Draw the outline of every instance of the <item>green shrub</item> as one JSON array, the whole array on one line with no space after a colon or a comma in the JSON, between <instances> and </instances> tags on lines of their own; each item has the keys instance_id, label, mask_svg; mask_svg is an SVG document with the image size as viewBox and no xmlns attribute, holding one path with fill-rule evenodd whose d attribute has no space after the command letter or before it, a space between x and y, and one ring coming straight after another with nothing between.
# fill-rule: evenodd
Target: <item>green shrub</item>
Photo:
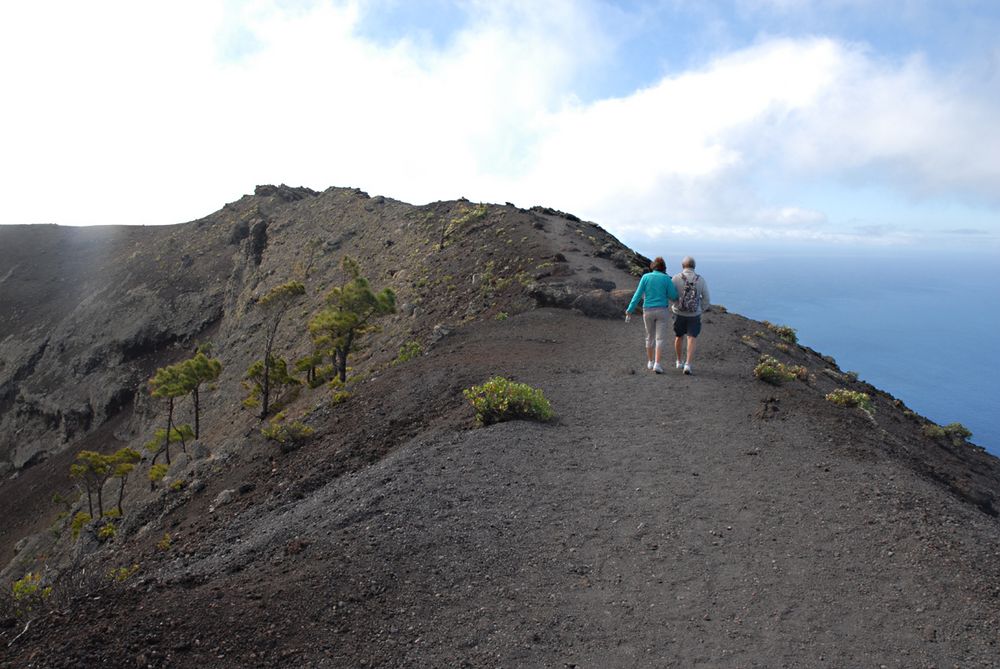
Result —
<instances>
[{"instance_id":1,"label":"green shrub","mask_svg":"<svg viewBox=\"0 0 1000 669\"><path fill-rule=\"evenodd\" d=\"M763 324L780 338L789 344L793 344L797 343L797 335L796 330L788 326L779 325L771 323L768 321L763 321Z\"/></svg>"},{"instance_id":2,"label":"green shrub","mask_svg":"<svg viewBox=\"0 0 1000 669\"><path fill-rule=\"evenodd\" d=\"M171 548L173 541L171 535L168 533L164 533L163 537L158 541L156 545L157 549L166 552Z\"/></svg>"},{"instance_id":3,"label":"green shrub","mask_svg":"<svg viewBox=\"0 0 1000 669\"><path fill-rule=\"evenodd\" d=\"M466 389L462 392L475 409L477 422L482 425L521 419L547 421L554 417L551 405L540 390L523 383L517 383L503 377L495 377L480 385Z\"/></svg>"},{"instance_id":4,"label":"green shrub","mask_svg":"<svg viewBox=\"0 0 1000 669\"><path fill-rule=\"evenodd\" d=\"M117 528L113 523L109 522L99 527L97 534L98 539L103 542L114 538L117 534Z\"/></svg>"},{"instance_id":5,"label":"green shrub","mask_svg":"<svg viewBox=\"0 0 1000 669\"><path fill-rule=\"evenodd\" d=\"M502 311L496 314L494 318L498 321L503 321L508 319L510 315L506 312Z\"/></svg>"},{"instance_id":6,"label":"green shrub","mask_svg":"<svg viewBox=\"0 0 1000 669\"><path fill-rule=\"evenodd\" d=\"M157 483L163 480L169 469L169 465L162 463L151 465L148 475L151 490L154 489Z\"/></svg>"},{"instance_id":7,"label":"green shrub","mask_svg":"<svg viewBox=\"0 0 1000 669\"><path fill-rule=\"evenodd\" d=\"M973 433L960 423L955 422L942 427L938 425L931 423L924 425L922 431L925 436L933 438L949 438L956 444L960 444L966 441Z\"/></svg>"},{"instance_id":8,"label":"green shrub","mask_svg":"<svg viewBox=\"0 0 1000 669\"><path fill-rule=\"evenodd\" d=\"M870 415L874 413L874 407L868 394L862 392L849 390L844 388L839 388L826 395L827 400L839 406L852 407L859 407L864 411Z\"/></svg>"},{"instance_id":9,"label":"green shrub","mask_svg":"<svg viewBox=\"0 0 1000 669\"><path fill-rule=\"evenodd\" d=\"M12 587L12 596L14 603L15 614L21 617L27 617L52 594L52 586L43 584L42 574L38 572L29 572L23 577L13 582Z\"/></svg>"},{"instance_id":10,"label":"green shrub","mask_svg":"<svg viewBox=\"0 0 1000 669\"><path fill-rule=\"evenodd\" d=\"M315 430L300 421L293 421L285 424L285 412L281 412L269 421L269 425L261 430L262 435L268 439L274 441L280 446L282 451L287 451L295 449L307 442L314 435Z\"/></svg>"},{"instance_id":11,"label":"green shrub","mask_svg":"<svg viewBox=\"0 0 1000 669\"><path fill-rule=\"evenodd\" d=\"M796 379L805 380L808 378L808 370L803 366L789 366L768 355L762 355L753 371L754 376L763 381L773 385L780 385L786 381L791 381Z\"/></svg>"},{"instance_id":12,"label":"green shrub","mask_svg":"<svg viewBox=\"0 0 1000 669\"><path fill-rule=\"evenodd\" d=\"M72 535L74 539L78 538L79 534L86 525L92 521L92 517L89 513L81 511L74 516L71 522L71 527Z\"/></svg>"},{"instance_id":13,"label":"green shrub","mask_svg":"<svg viewBox=\"0 0 1000 669\"><path fill-rule=\"evenodd\" d=\"M121 566L123 567L112 568L108 573L108 578L117 583L122 583L126 581L133 575L139 571L139 564L134 564L129 567Z\"/></svg>"},{"instance_id":14,"label":"green shrub","mask_svg":"<svg viewBox=\"0 0 1000 669\"><path fill-rule=\"evenodd\" d=\"M953 439L964 440L968 439L973 433L961 423L955 422L944 426L945 433Z\"/></svg>"},{"instance_id":15,"label":"green shrub","mask_svg":"<svg viewBox=\"0 0 1000 669\"><path fill-rule=\"evenodd\" d=\"M399 347L399 352L393 364L399 364L419 357L423 352L422 346L417 341L408 341Z\"/></svg>"}]
</instances>

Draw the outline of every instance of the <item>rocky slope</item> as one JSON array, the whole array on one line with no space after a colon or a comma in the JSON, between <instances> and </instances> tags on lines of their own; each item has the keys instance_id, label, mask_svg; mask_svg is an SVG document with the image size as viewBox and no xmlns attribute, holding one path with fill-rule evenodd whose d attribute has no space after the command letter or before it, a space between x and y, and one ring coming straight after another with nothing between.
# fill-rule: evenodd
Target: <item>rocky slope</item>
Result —
<instances>
[{"instance_id":1,"label":"rocky slope","mask_svg":"<svg viewBox=\"0 0 1000 669\"><path fill-rule=\"evenodd\" d=\"M323 191L267 186L199 221L167 228L125 229L0 228L0 302L13 317L0 325L0 454L7 472L0 488L4 581L44 570L54 593L32 616L7 617L0 627L0 666L856 666L995 666L995 627L1000 616L1000 525L996 519L1000 463L972 444L925 434L926 421L806 347L787 346L763 325L726 312L707 315L696 377L650 375L644 368L640 323L617 319L645 261L595 225L552 210L447 202L418 207L344 188ZM328 288L344 280L337 266L345 253L359 259L374 287L396 290L399 309L354 357L350 399L334 405L328 388L301 392L288 409L317 431L311 443L284 455L260 435L258 421L242 405L241 375L260 354L263 316L255 299L291 277L306 277L307 294L282 323L280 353L294 359L311 350L303 326ZM82 447L107 451L147 441L165 409L144 391L155 367L189 356L198 342L210 342L226 367L216 389L204 397L203 438L172 465L165 487L131 483L116 538L101 544L86 528L75 541L51 496L72 491L66 468ZM559 414L555 424L510 423L477 430L461 390L500 373L542 388ZM808 368L807 377L775 388L754 378L752 370L762 352ZM874 414L835 406L823 397L837 386L866 391L874 398ZM424 355L394 363L401 346L416 341ZM134 565L136 572L116 583L107 570Z\"/></svg>"}]
</instances>

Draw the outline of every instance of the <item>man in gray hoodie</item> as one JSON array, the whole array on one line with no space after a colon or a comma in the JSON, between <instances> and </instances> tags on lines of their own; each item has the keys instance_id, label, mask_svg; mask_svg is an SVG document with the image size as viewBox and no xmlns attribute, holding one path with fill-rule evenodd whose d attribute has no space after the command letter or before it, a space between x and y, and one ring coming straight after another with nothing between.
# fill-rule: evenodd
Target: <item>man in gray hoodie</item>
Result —
<instances>
[{"instance_id":1,"label":"man in gray hoodie","mask_svg":"<svg viewBox=\"0 0 1000 669\"><path fill-rule=\"evenodd\" d=\"M710 298L707 285L703 277L695 273L695 260L688 255L682 261L682 271L671 278L678 292L678 299L672 305L672 311L675 316L674 321L676 368L683 369L683 374L692 375L692 363L696 346L696 341L701 329L701 313L710 310ZM685 337L687 342L686 360L682 361L682 350Z\"/></svg>"}]
</instances>

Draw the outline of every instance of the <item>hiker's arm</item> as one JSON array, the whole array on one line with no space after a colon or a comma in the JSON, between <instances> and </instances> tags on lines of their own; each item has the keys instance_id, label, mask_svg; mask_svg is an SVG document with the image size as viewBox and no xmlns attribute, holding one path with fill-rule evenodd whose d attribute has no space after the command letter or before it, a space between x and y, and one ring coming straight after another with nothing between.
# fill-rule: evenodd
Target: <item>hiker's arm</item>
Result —
<instances>
[{"instance_id":1,"label":"hiker's arm","mask_svg":"<svg viewBox=\"0 0 1000 669\"><path fill-rule=\"evenodd\" d=\"M667 288L667 297L670 302L676 302L679 298L679 294L677 289L672 279L668 277Z\"/></svg>"},{"instance_id":2,"label":"hiker's arm","mask_svg":"<svg viewBox=\"0 0 1000 669\"><path fill-rule=\"evenodd\" d=\"M626 310L627 313L633 313L644 293L645 289L646 277L648 275L644 275L641 279L633 296Z\"/></svg>"},{"instance_id":3,"label":"hiker's arm","mask_svg":"<svg viewBox=\"0 0 1000 669\"><path fill-rule=\"evenodd\" d=\"M711 301L707 283L702 277L702 307L703 311L711 311Z\"/></svg>"}]
</instances>

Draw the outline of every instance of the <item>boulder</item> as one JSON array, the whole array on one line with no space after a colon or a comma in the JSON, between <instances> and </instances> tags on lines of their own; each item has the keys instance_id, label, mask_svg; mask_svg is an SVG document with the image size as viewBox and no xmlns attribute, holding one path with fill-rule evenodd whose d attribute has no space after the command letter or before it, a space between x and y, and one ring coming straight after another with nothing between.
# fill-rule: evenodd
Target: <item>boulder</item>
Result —
<instances>
[{"instance_id":1,"label":"boulder","mask_svg":"<svg viewBox=\"0 0 1000 669\"><path fill-rule=\"evenodd\" d=\"M599 289L585 292L577 296L570 307L577 310L589 317L598 318L623 318L633 291L623 290L603 290Z\"/></svg>"}]
</instances>

